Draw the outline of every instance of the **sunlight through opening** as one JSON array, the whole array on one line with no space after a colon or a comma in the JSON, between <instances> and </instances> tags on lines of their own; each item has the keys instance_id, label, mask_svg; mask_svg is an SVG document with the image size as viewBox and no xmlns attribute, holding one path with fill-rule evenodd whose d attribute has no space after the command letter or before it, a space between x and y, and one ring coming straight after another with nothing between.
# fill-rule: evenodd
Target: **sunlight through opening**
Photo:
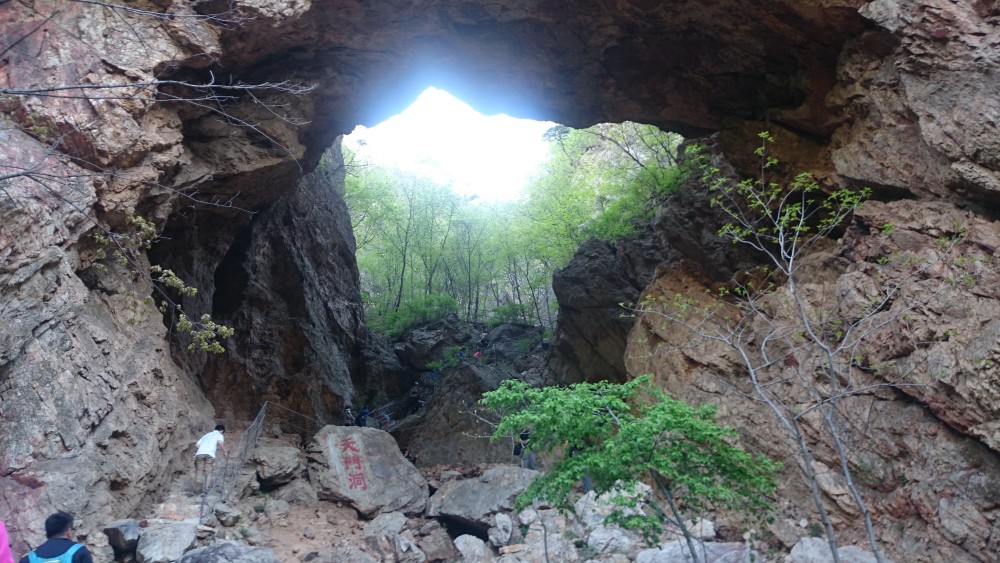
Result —
<instances>
[{"instance_id":1,"label":"sunlight through opening","mask_svg":"<svg viewBox=\"0 0 1000 563\"><path fill-rule=\"evenodd\" d=\"M431 87L426 90L404 111L371 128L359 126L344 139L344 145L363 159L382 166L398 168L451 186L459 194L488 201L510 201L518 198L529 180L548 157L549 145L543 138L543 132L557 124L516 118L503 114L484 116L446 91Z\"/></svg>"}]
</instances>

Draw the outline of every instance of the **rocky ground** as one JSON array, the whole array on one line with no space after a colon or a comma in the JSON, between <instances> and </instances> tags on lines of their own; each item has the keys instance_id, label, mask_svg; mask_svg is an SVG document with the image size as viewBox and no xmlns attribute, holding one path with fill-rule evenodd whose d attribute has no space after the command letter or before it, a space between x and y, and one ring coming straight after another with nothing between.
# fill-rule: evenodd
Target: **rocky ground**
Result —
<instances>
[{"instance_id":1,"label":"rocky ground","mask_svg":"<svg viewBox=\"0 0 1000 563\"><path fill-rule=\"evenodd\" d=\"M258 438L242 469L231 478L218 478L223 494L214 488L204 497L196 493L191 475L176 473L169 488L135 518L108 523L103 532L84 538L98 561L153 563L184 562L437 562L678 562L689 561L687 547L676 532L667 530L651 545L634 533L602 522L611 510L607 499L580 490L573 514L537 505L518 513L513 501L538 473L521 468L508 443L488 441L489 423L483 413L474 412L474 399L507 377L537 378L541 367L540 344L527 353L512 344L506 350L497 343L522 341L524 335L509 327L492 331L493 341L472 330L465 344L494 344L491 361L461 361L446 369L422 408L404 419L394 421L389 430L329 425L308 436L271 431ZM784 542L759 531L739 532L722 514L693 518L690 523L706 561L807 563L830 560L825 542L811 537L806 522L784 522ZM435 356L438 343L449 342L455 327L444 322L396 344L409 350L416 365ZM845 546L845 561L874 561L865 551ZM239 428L229 442L239 443ZM651 490L639 489L645 499ZM415 460L412 452L425 452Z\"/></svg>"},{"instance_id":2,"label":"rocky ground","mask_svg":"<svg viewBox=\"0 0 1000 563\"><path fill-rule=\"evenodd\" d=\"M295 562L502 562L506 563L556 561L630 562L688 562L687 548L676 533L665 531L656 545L648 545L634 533L601 523L610 510L607 499L580 492L574 515L539 505L516 513L512 502L537 473L509 463L469 467L425 466L418 468L405 459L388 434L378 429L351 427L326 427L305 451L287 440L263 440L226 504L212 494L204 500L192 491L191 480L180 478L162 502L154 506L146 519L111 522L105 529L106 538L88 538L96 560L152 563ZM827 561L821 556L826 544L801 529L802 538L790 552L777 550L765 541L736 538L725 542L711 520L697 519L690 523L707 562L770 562L801 563ZM357 445L365 460L359 466L338 467L343 452L337 449L324 451L323 442L340 445L349 441ZM846 561L866 562L875 560L857 547L841 548ZM357 468L368 477L368 489L352 488L350 475Z\"/></svg>"}]
</instances>

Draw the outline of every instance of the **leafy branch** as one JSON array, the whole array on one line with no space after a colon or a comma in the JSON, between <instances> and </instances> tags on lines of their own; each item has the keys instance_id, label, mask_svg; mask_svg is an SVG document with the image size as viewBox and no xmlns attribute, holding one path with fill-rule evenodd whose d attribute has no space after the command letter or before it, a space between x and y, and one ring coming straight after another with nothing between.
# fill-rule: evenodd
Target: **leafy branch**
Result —
<instances>
[{"instance_id":1,"label":"leafy branch","mask_svg":"<svg viewBox=\"0 0 1000 563\"><path fill-rule=\"evenodd\" d=\"M961 228L955 236L945 236L931 255L889 271L891 260L859 267L870 276L849 290L838 289L832 296L827 288L804 285L799 278L807 256L842 228L870 194L870 190L840 189L826 195L811 175L802 172L786 183L780 181L779 163L768 151L774 139L764 131L757 152L760 177L738 181L724 176L705 154L697 155L712 205L729 219L718 231L719 237L747 246L764 258L767 266L741 274L732 283L701 295L647 295L636 310L647 322L658 317L696 337L690 346L709 340L728 346L746 371L754 399L766 404L795 445L798 460L830 545L834 560L838 562L836 535L824 505L815 466L814 446L809 443L803 424L818 424L830 441L847 488L862 517L874 557L883 562L868 507L853 477L848 431L851 421L840 411L844 400L894 388L919 385L907 379L913 370L900 374L884 373L865 356L872 339L904 321L909 313L933 300L953 282L945 279L936 285L924 282L963 237ZM871 383L861 377L872 373L883 380Z\"/></svg>"},{"instance_id":2,"label":"leafy branch","mask_svg":"<svg viewBox=\"0 0 1000 563\"><path fill-rule=\"evenodd\" d=\"M565 510L571 509L570 496L578 480L589 479L598 494L612 492L615 509L608 521L639 530L651 544L667 524L680 530L695 561L701 560L681 510L700 511L721 507L756 516L771 511L769 497L776 487L774 476L779 466L764 456L749 454L735 445L737 433L715 423L715 408L708 404L695 408L673 398L652 384L648 375L626 383L584 383L563 387L534 387L515 379L505 380L497 390L485 393L479 403L502 414L491 438L500 440L530 428L529 449L550 454L567 447L570 453L555 463L553 469L537 477L515 502L520 510L539 500ZM666 508L649 499L652 510L643 512L636 486L646 478L657 485L667 504Z\"/></svg>"},{"instance_id":3,"label":"leafy branch","mask_svg":"<svg viewBox=\"0 0 1000 563\"><path fill-rule=\"evenodd\" d=\"M198 320L192 320L182 311L182 307L171 295L172 291L182 296L195 296L198 292L197 288L189 285L173 271L157 265L148 266L148 274L144 272L143 257L159 237L154 223L140 216L129 215L126 219L127 230L118 233L104 228L92 236L99 247L95 254L96 261L92 266L97 273L105 274L109 271L103 261L111 261L118 266L128 269L148 279L159 297L157 305L160 313L177 315L175 330L190 335L192 340L187 347L189 351L201 351L220 354L226 351L221 342L236 334L233 328L214 322L209 314L202 314ZM112 249L110 256L104 248Z\"/></svg>"}]
</instances>

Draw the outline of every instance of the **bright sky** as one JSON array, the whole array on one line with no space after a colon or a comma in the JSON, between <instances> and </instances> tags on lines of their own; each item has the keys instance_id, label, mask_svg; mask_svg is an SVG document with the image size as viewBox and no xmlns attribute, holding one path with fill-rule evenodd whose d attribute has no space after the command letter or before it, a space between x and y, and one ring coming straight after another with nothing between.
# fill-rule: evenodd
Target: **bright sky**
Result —
<instances>
[{"instance_id":1,"label":"bright sky","mask_svg":"<svg viewBox=\"0 0 1000 563\"><path fill-rule=\"evenodd\" d=\"M404 111L371 128L359 126L343 141L348 147L380 165L393 166L444 182L450 181L458 193L478 196L485 200L511 200L517 198L529 179L548 155L548 145L542 138L542 133L556 124L514 118L504 114L484 116L447 92L431 87L426 90Z\"/></svg>"}]
</instances>

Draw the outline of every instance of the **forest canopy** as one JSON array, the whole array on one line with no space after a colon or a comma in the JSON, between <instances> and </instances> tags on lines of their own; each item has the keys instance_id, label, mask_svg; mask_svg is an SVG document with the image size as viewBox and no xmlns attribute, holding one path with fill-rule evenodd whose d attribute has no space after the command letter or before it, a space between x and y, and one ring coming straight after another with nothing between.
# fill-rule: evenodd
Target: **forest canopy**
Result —
<instances>
[{"instance_id":1,"label":"forest canopy","mask_svg":"<svg viewBox=\"0 0 1000 563\"><path fill-rule=\"evenodd\" d=\"M486 323L515 322L553 329L556 304L550 287L553 273L567 264L580 244L591 238L612 241L636 236L652 216L656 203L678 187L685 176L676 159L682 137L650 126L628 122L580 129L556 126L544 133L550 147L550 156L518 200L496 203L457 194L449 185L401 170L378 165L344 149L347 176L343 188L357 242L357 254L367 321L375 330L390 335L453 313L466 320Z\"/></svg>"}]
</instances>

